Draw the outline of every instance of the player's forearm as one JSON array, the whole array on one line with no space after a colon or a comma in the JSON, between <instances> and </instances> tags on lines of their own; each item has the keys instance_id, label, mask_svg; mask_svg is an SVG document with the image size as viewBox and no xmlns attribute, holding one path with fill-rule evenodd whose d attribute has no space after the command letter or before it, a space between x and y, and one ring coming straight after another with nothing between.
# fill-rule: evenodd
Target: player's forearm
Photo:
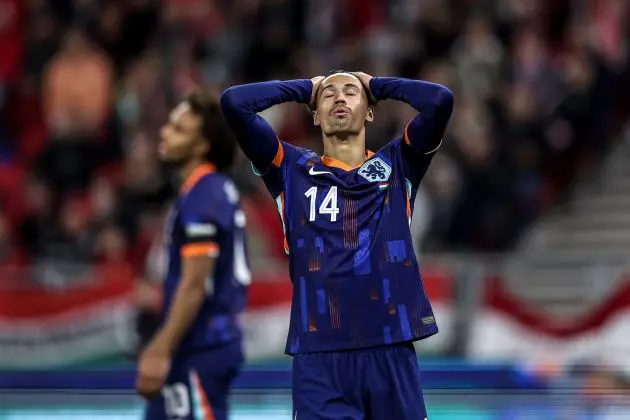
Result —
<instances>
[{"instance_id":1,"label":"player's forearm","mask_svg":"<svg viewBox=\"0 0 630 420\"><path fill-rule=\"evenodd\" d=\"M374 77L370 83L370 90L377 100L391 99L404 101L417 110L419 114L407 125L405 132L405 140L411 146L413 150L419 153L430 153L439 147L443 135L452 113L454 102L452 91L441 85L424 81L398 78L382 77Z\"/></svg>"},{"instance_id":2,"label":"player's forearm","mask_svg":"<svg viewBox=\"0 0 630 420\"><path fill-rule=\"evenodd\" d=\"M167 318L164 324L157 334L157 338L163 346L167 348L170 353L174 352L179 345L182 339L194 321L206 297L206 292L205 287L201 286L206 282L203 281L192 281L188 282L182 282L175 293Z\"/></svg>"},{"instance_id":3,"label":"player's forearm","mask_svg":"<svg viewBox=\"0 0 630 420\"><path fill-rule=\"evenodd\" d=\"M449 89L441 85L425 81L400 78L386 77L374 77L370 83L370 90L373 96L378 100L392 99L406 102L419 112L428 111L427 106L434 112L450 113L449 109L453 108L453 94Z\"/></svg>"},{"instance_id":4,"label":"player's forearm","mask_svg":"<svg viewBox=\"0 0 630 420\"><path fill-rule=\"evenodd\" d=\"M252 114L263 111L275 105L288 102L309 103L312 92L312 82L308 79L295 79L297 80L279 81L273 81L254 83L234 86L225 90L221 98L221 106L227 118L238 118L243 119Z\"/></svg>"},{"instance_id":5,"label":"player's forearm","mask_svg":"<svg viewBox=\"0 0 630 420\"><path fill-rule=\"evenodd\" d=\"M279 150L278 140L275 132L271 126L261 117L257 113L267 109L275 105L287 102L309 103L312 90L312 81L306 80L274 81L248 84L231 87L222 93L221 102L222 111L226 120L234 133L239 144L245 154L253 163L257 169L264 172L274 160L278 154Z\"/></svg>"}]
</instances>

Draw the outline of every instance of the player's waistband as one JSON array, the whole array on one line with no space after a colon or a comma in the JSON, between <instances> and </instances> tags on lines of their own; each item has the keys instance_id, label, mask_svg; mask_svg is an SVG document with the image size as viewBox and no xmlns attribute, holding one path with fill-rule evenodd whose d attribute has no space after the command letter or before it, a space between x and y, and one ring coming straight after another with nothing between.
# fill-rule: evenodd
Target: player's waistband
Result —
<instances>
[{"instance_id":1,"label":"player's waistband","mask_svg":"<svg viewBox=\"0 0 630 420\"><path fill-rule=\"evenodd\" d=\"M382 336L368 337L362 340L347 340L333 341L327 340L323 337L319 337L319 339L301 340L300 345L291 345L292 341L292 337L289 338L285 351L286 355L292 355L308 353L349 352L377 351L384 348L412 346L414 342L425 339L438 333L437 325L435 323L428 326L421 333L408 338L401 335L394 335L391 340L384 340Z\"/></svg>"},{"instance_id":2,"label":"player's waistband","mask_svg":"<svg viewBox=\"0 0 630 420\"><path fill-rule=\"evenodd\" d=\"M391 351L394 349L410 349L415 351L415 348L413 344L415 340L406 341L393 343L389 344L382 344L374 346L368 347L353 348L349 348L337 350L324 351L302 352L297 354L306 354L329 353L349 353L355 354L378 353L384 351Z\"/></svg>"}]
</instances>

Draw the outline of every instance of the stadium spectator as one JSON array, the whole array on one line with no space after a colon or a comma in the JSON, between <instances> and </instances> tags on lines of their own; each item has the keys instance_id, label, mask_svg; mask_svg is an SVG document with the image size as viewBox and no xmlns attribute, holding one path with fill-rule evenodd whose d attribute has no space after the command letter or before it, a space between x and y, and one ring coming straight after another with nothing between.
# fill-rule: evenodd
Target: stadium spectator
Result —
<instances>
[{"instance_id":1,"label":"stadium spectator","mask_svg":"<svg viewBox=\"0 0 630 420\"><path fill-rule=\"evenodd\" d=\"M61 49L50 61L45 72L43 90L42 94L46 118L49 129L54 136L65 136L82 135L93 136L105 121L110 108L112 84L112 70L109 57L98 51L86 36L78 29L70 29L66 35Z\"/></svg>"}]
</instances>

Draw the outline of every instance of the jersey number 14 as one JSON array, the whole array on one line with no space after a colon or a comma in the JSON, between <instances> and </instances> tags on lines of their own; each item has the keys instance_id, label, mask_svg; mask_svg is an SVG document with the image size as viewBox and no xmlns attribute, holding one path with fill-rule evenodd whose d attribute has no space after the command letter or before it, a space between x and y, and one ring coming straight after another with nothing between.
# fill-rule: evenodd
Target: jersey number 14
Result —
<instances>
[{"instance_id":1,"label":"jersey number 14","mask_svg":"<svg viewBox=\"0 0 630 420\"><path fill-rule=\"evenodd\" d=\"M332 186L328 191L320 205L318 213L321 215L329 215L331 222L337 222L337 216L340 211L337 204L338 200L337 190L337 186ZM313 222L316 218L316 204L318 191L318 187L314 186L305 191L305 196L310 200L309 213L309 221Z\"/></svg>"}]
</instances>

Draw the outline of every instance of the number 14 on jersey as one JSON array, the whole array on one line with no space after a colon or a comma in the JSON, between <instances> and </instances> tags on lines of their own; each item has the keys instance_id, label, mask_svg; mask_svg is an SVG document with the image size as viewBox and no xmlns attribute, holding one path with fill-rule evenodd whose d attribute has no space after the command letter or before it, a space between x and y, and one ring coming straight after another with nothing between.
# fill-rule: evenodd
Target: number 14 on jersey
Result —
<instances>
[{"instance_id":1,"label":"number 14 on jersey","mask_svg":"<svg viewBox=\"0 0 630 420\"><path fill-rule=\"evenodd\" d=\"M340 211L338 207L338 201L337 186L331 186L320 205L317 213L321 215L329 215L331 222L337 222L337 216ZM310 204L309 209L309 221L314 222L317 216L316 211L316 204L318 192L318 187L314 186L305 191L305 195L309 200Z\"/></svg>"}]
</instances>

